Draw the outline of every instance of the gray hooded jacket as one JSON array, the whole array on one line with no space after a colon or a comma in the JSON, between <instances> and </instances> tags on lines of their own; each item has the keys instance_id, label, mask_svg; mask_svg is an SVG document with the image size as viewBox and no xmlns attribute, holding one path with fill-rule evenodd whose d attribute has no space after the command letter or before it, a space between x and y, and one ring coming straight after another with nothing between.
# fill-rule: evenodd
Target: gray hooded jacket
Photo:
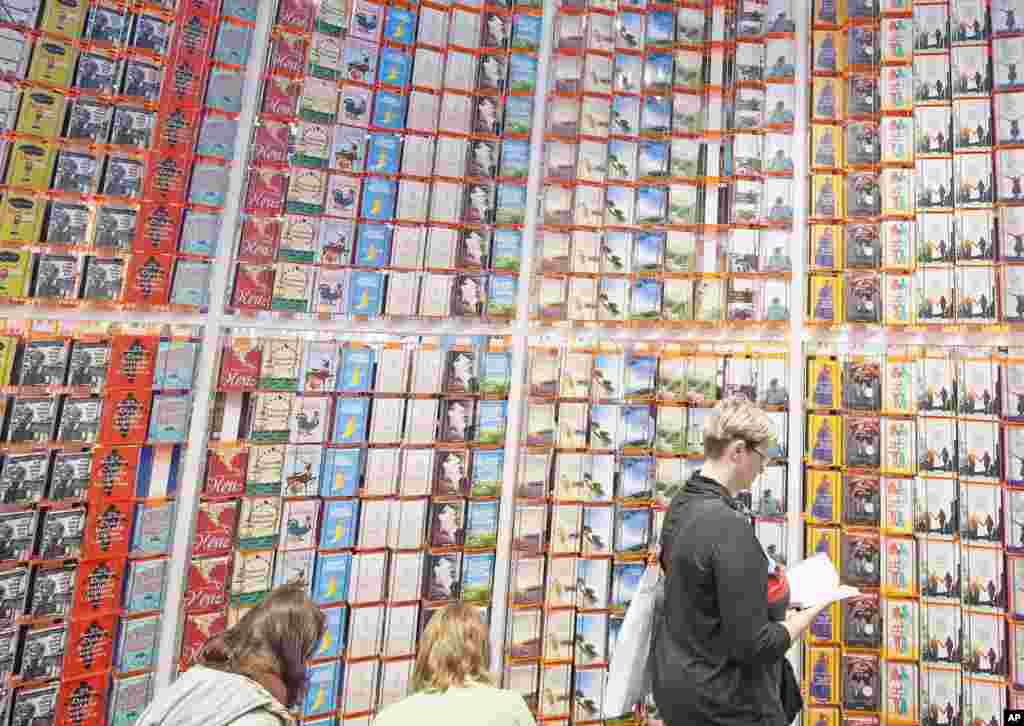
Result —
<instances>
[{"instance_id":1,"label":"gray hooded jacket","mask_svg":"<svg viewBox=\"0 0 1024 726\"><path fill-rule=\"evenodd\" d=\"M194 665L167 688L157 693L153 701L141 715L135 726L293 726L294 721L284 706L272 696L270 692L248 677Z\"/></svg>"}]
</instances>

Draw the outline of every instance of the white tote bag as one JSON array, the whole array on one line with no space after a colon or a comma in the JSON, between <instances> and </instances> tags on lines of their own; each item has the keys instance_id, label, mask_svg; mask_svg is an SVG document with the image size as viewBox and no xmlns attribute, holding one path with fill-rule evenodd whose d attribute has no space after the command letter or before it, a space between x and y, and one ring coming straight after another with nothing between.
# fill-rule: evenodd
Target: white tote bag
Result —
<instances>
[{"instance_id":1,"label":"white tote bag","mask_svg":"<svg viewBox=\"0 0 1024 726\"><path fill-rule=\"evenodd\" d=\"M651 692L653 676L651 658L651 648L654 626L663 603L664 591L660 565L653 564L647 566L625 615L609 668L603 707L605 718L614 718L628 712Z\"/></svg>"}]
</instances>

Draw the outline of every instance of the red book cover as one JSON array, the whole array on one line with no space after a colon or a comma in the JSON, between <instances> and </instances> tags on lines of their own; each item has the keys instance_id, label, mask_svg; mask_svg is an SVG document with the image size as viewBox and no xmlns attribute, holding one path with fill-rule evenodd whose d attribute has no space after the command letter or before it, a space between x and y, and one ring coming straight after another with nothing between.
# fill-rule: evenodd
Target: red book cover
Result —
<instances>
[{"instance_id":1,"label":"red book cover","mask_svg":"<svg viewBox=\"0 0 1024 726\"><path fill-rule=\"evenodd\" d=\"M278 5L278 13L277 22L282 25L291 26L304 31L308 30L312 20L314 9L314 0L281 0Z\"/></svg>"},{"instance_id":2,"label":"red book cover","mask_svg":"<svg viewBox=\"0 0 1024 726\"><path fill-rule=\"evenodd\" d=\"M288 123L271 119L261 119L257 126L252 148L252 163L257 166L266 165L286 165L288 160L291 130Z\"/></svg>"},{"instance_id":3,"label":"red book cover","mask_svg":"<svg viewBox=\"0 0 1024 726\"><path fill-rule=\"evenodd\" d=\"M160 338L156 335L115 335L112 341L107 389L132 388L143 390L151 388L154 378L159 349Z\"/></svg>"},{"instance_id":4,"label":"red book cover","mask_svg":"<svg viewBox=\"0 0 1024 726\"><path fill-rule=\"evenodd\" d=\"M265 310L269 309L272 297L274 281L274 265L258 265L238 264L234 288L232 296L232 306L238 309L249 310Z\"/></svg>"},{"instance_id":5,"label":"red book cover","mask_svg":"<svg viewBox=\"0 0 1024 726\"><path fill-rule=\"evenodd\" d=\"M91 504L105 499L129 499L134 496L141 448L137 446L98 446L93 451L91 482L86 494Z\"/></svg>"},{"instance_id":6,"label":"red book cover","mask_svg":"<svg viewBox=\"0 0 1024 726\"><path fill-rule=\"evenodd\" d=\"M236 448L223 448L211 449L208 453L208 458L206 476L203 493L207 496L214 497L240 497L244 492L246 471L248 466L248 449L241 447Z\"/></svg>"},{"instance_id":7,"label":"red book cover","mask_svg":"<svg viewBox=\"0 0 1024 726\"><path fill-rule=\"evenodd\" d=\"M172 101L201 107L207 66L205 59L195 54L177 51L169 64L169 79L165 76L164 86L160 89L163 103Z\"/></svg>"},{"instance_id":8,"label":"red book cover","mask_svg":"<svg viewBox=\"0 0 1024 726\"><path fill-rule=\"evenodd\" d=\"M177 250L178 236L183 217L184 208L180 206L161 203L147 203L141 204L133 250L134 254L159 253L173 254Z\"/></svg>"},{"instance_id":9,"label":"red book cover","mask_svg":"<svg viewBox=\"0 0 1024 726\"><path fill-rule=\"evenodd\" d=\"M227 501L203 501L199 503L196 532L194 537L192 554L194 558L230 553L233 544L239 504L237 499Z\"/></svg>"},{"instance_id":10,"label":"red book cover","mask_svg":"<svg viewBox=\"0 0 1024 726\"><path fill-rule=\"evenodd\" d=\"M192 159L190 155L172 149L165 151L154 151L150 158L144 190L144 195L146 199L180 204L185 202L187 195L187 190L192 163Z\"/></svg>"},{"instance_id":11,"label":"red book cover","mask_svg":"<svg viewBox=\"0 0 1024 726\"><path fill-rule=\"evenodd\" d=\"M172 99L160 108L157 120L155 139L155 147L165 154L171 152L183 154L191 154L200 124L201 107L186 103L176 102Z\"/></svg>"},{"instance_id":12,"label":"red book cover","mask_svg":"<svg viewBox=\"0 0 1024 726\"><path fill-rule=\"evenodd\" d=\"M282 227L281 219L271 217L254 217L250 216L245 219L239 244L238 257L239 261L255 263L271 263L275 261Z\"/></svg>"},{"instance_id":13,"label":"red book cover","mask_svg":"<svg viewBox=\"0 0 1024 726\"><path fill-rule=\"evenodd\" d=\"M76 617L93 615L118 610L120 607L126 560L122 558L85 561L80 563L74 596L73 612Z\"/></svg>"},{"instance_id":14,"label":"red book cover","mask_svg":"<svg viewBox=\"0 0 1024 726\"><path fill-rule=\"evenodd\" d=\"M83 560L110 557L126 557L129 548L131 527L135 503L123 501L108 501L90 508L87 520L82 555Z\"/></svg>"},{"instance_id":15,"label":"red book cover","mask_svg":"<svg viewBox=\"0 0 1024 726\"><path fill-rule=\"evenodd\" d=\"M282 31L275 34L272 43L272 48L268 66L271 73L297 77L302 77L305 71L306 43L302 35Z\"/></svg>"},{"instance_id":16,"label":"red book cover","mask_svg":"<svg viewBox=\"0 0 1024 726\"><path fill-rule=\"evenodd\" d=\"M141 445L146 442L152 398L152 392L148 390L122 390L109 391L105 400L99 440L100 444L134 444Z\"/></svg>"},{"instance_id":17,"label":"red book cover","mask_svg":"<svg viewBox=\"0 0 1024 726\"><path fill-rule=\"evenodd\" d=\"M179 17L189 17L190 15L209 16L215 16L219 14L220 4L220 0L182 0L178 3L179 13Z\"/></svg>"},{"instance_id":18,"label":"red book cover","mask_svg":"<svg viewBox=\"0 0 1024 726\"><path fill-rule=\"evenodd\" d=\"M287 116L294 116L302 90L302 80L281 76L268 76L264 84L263 113Z\"/></svg>"},{"instance_id":19,"label":"red book cover","mask_svg":"<svg viewBox=\"0 0 1024 726\"><path fill-rule=\"evenodd\" d=\"M69 625L62 677L66 679L108 670L112 665L114 644L117 634L118 614L108 614L92 617L74 618Z\"/></svg>"},{"instance_id":20,"label":"red book cover","mask_svg":"<svg viewBox=\"0 0 1024 726\"><path fill-rule=\"evenodd\" d=\"M231 339L224 345L220 375L217 387L219 391L242 391L255 390L258 384L261 362L261 351L258 338L236 337Z\"/></svg>"},{"instance_id":21,"label":"red book cover","mask_svg":"<svg viewBox=\"0 0 1024 726\"><path fill-rule=\"evenodd\" d=\"M288 186L288 176L286 172L272 169L261 169L257 168L250 171L248 187L245 203L245 212L269 215L278 215L283 213L286 194Z\"/></svg>"},{"instance_id":22,"label":"red book cover","mask_svg":"<svg viewBox=\"0 0 1024 726\"><path fill-rule=\"evenodd\" d=\"M174 48L173 55L177 56L186 55L206 58L213 44L214 35L216 30L216 17L205 11L193 12L183 9L179 11L177 26L178 31Z\"/></svg>"},{"instance_id":23,"label":"red book cover","mask_svg":"<svg viewBox=\"0 0 1024 726\"><path fill-rule=\"evenodd\" d=\"M107 714L107 687L110 673L105 672L72 680L64 679L61 684L57 713L56 726L91 726L105 723Z\"/></svg>"},{"instance_id":24,"label":"red book cover","mask_svg":"<svg viewBox=\"0 0 1024 726\"><path fill-rule=\"evenodd\" d=\"M167 303L172 275L173 256L162 254L145 255L140 253L131 257L128 268L128 276L124 299L129 303L151 305L163 305Z\"/></svg>"},{"instance_id":25,"label":"red book cover","mask_svg":"<svg viewBox=\"0 0 1024 726\"><path fill-rule=\"evenodd\" d=\"M183 670L191 665L205 643L210 638L224 631L227 627L226 613L222 611L209 613L189 613L185 616L179 663L179 669Z\"/></svg>"},{"instance_id":26,"label":"red book cover","mask_svg":"<svg viewBox=\"0 0 1024 726\"><path fill-rule=\"evenodd\" d=\"M184 596L184 608L186 612L207 611L226 607L228 603L228 584L231 555L222 555L217 557L201 558L193 558L189 566L186 592Z\"/></svg>"}]
</instances>

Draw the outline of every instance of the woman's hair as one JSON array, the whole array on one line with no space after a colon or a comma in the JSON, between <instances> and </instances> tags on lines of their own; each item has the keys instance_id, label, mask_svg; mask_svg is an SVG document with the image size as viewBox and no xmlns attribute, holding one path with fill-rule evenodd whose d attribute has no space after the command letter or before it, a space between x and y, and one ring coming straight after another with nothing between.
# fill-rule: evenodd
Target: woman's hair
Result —
<instances>
[{"instance_id":1,"label":"woman's hair","mask_svg":"<svg viewBox=\"0 0 1024 726\"><path fill-rule=\"evenodd\" d=\"M741 440L752 446L759 446L775 439L770 419L764 412L743 396L733 396L722 401L717 405L703 426L704 452L707 459L719 459L731 442Z\"/></svg>"},{"instance_id":2,"label":"woman's hair","mask_svg":"<svg viewBox=\"0 0 1024 726\"><path fill-rule=\"evenodd\" d=\"M413 691L430 690L445 691L449 688L466 686L469 682L493 683L489 671L490 651L488 633L477 609L462 602L456 602L436 611L430 619L421 637L411 684Z\"/></svg>"},{"instance_id":3,"label":"woman's hair","mask_svg":"<svg viewBox=\"0 0 1024 726\"><path fill-rule=\"evenodd\" d=\"M289 707L298 702L306 688L306 661L310 659L323 637L326 627L325 616L309 597L303 583L292 583L280 587L271 592L260 605L247 612L237 624L207 641L196 658L198 665L246 676L260 682L263 674L271 674L279 678L286 689Z\"/></svg>"}]
</instances>

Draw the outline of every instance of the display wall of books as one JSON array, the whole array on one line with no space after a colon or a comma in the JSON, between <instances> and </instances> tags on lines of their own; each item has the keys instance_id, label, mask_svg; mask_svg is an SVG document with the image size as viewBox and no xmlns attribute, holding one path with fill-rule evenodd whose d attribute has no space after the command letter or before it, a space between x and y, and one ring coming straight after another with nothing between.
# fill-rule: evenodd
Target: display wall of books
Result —
<instances>
[{"instance_id":1,"label":"display wall of books","mask_svg":"<svg viewBox=\"0 0 1024 726\"><path fill-rule=\"evenodd\" d=\"M515 314L530 161L530 140L543 18L541 0L457 6L353 3L350 15L339 2L330 21L315 17L312 5L298 3L279 11L264 66L266 74L251 155L229 310L243 314L270 313L283 316L467 318L508 319Z\"/></svg>"},{"instance_id":2,"label":"display wall of books","mask_svg":"<svg viewBox=\"0 0 1024 726\"><path fill-rule=\"evenodd\" d=\"M1023 97L1016 76L1016 56L1022 44L1016 2L885 2L873 4L816 0L811 5L811 47L805 51L811 77L809 160L810 170L808 268L811 279L805 310L809 322L825 325L856 323L874 326L983 326L1024 322L1024 233L1020 167L1024 162L1018 116Z\"/></svg>"},{"instance_id":3,"label":"display wall of books","mask_svg":"<svg viewBox=\"0 0 1024 726\"><path fill-rule=\"evenodd\" d=\"M962 717L989 718L1015 697L1024 656L1017 620L1024 616L1024 537L1022 456L1024 409L1018 410L1024 378L1024 350L1013 348L918 346L861 347L856 351L836 346L807 344L805 393L807 436L804 452L806 557L824 551L836 563L844 582L861 588L865 596L829 608L812 626L804 670L815 708L812 718L848 718L847 710L895 714L899 722L956 723ZM879 697L867 704L864 693L881 673ZM871 652L871 663L854 659ZM838 675L830 664L842 662Z\"/></svg>"},{"instance_id":4,"label":"display wall of books","mask_svg":"<svg viewBox=\"0 0 1024 726\"><path fill-rule=\"evenodd\" d=\"M730 6L699 3L595 2L562 1L555 25L547 103L543 168L544 183L532 285L531 318L542 321L690 325L729 322L740 326L781 325L790 317L791 230L795 203L793 199L796 29L793 12L804 10L789 0L744 0Z\"/></svg>"},{"instance_id":5,"label":"display wall of books","mask_svg":"<svg viewBox=\"0 0 1024 726\"><path fill-rule=\"evenodd\" d=\"M579 722L601 712L602 685L623 617L637 587L649 553L656 547L669 502L701 464L703 454L702 425L718 400L727 395L744 395L767 411L776 434L766 471L741 498L753 513L755 530L767 553L783 564L787 559L788 359L783 346L686 346L670 343L614 344L600 340L585 345L531 346L527 379L528 400L516 486L509 613L505 656L506 686L521 692L543 718L564 717L569 710Z\"/></svg>"},{"instance_id":6,"label":"display wall of books","mask_svg":"<svg viewBox=\"0 0 1024 726\"><path fill-rule=\"evenodd\" d=\"M108 3L84 0L68 3L29 1L7 7L0 65L0 128L4 135L0 151L4 190L0 211L1 302L53 307L153 309L193 312L208 308L210 266L216 250L241 106L242 83L256 18L239 5L204 2Z\"/></svg>"},{"instance_id":7,"label":"display wall of books","mask_svg":"<svg viewBox=\"0 0 1024 726\"><path fill-rule=\"evenodd\" d=\"M112 705L128 675L141 679L155 669L179 477L185 457L192 406L191 387L200 350L200 330L186 326L153 326L35 320L23 322L6 321L0 328L0 405L3 411L0 450L0 649L5 654L0 663L0 710L15 721L31 711L39 718L50 712L57 723L75 723L79 714L90 723L125 722ZM149 700L148 688L133 703L136 711Z\"/></svg>"},{"instance_id":8,"label":"display wall of books","mask_svg":"<svg viewBox=\"0 0 1024 726\"><path fill-rule=\"evenodd\" d=\"M376 335L303 335L237 330L223 340L206 468L189 568L179 669L186 668L207 638L235 621L276 585L301 579L328 616L329 629L310 666L312 686L300 716L371 712L405 695L419 634L434 610L457 599L478 605L485 621L491 608L511 375L511 341L499 337L448 338Z\"/></svg>"}]
</instances>

